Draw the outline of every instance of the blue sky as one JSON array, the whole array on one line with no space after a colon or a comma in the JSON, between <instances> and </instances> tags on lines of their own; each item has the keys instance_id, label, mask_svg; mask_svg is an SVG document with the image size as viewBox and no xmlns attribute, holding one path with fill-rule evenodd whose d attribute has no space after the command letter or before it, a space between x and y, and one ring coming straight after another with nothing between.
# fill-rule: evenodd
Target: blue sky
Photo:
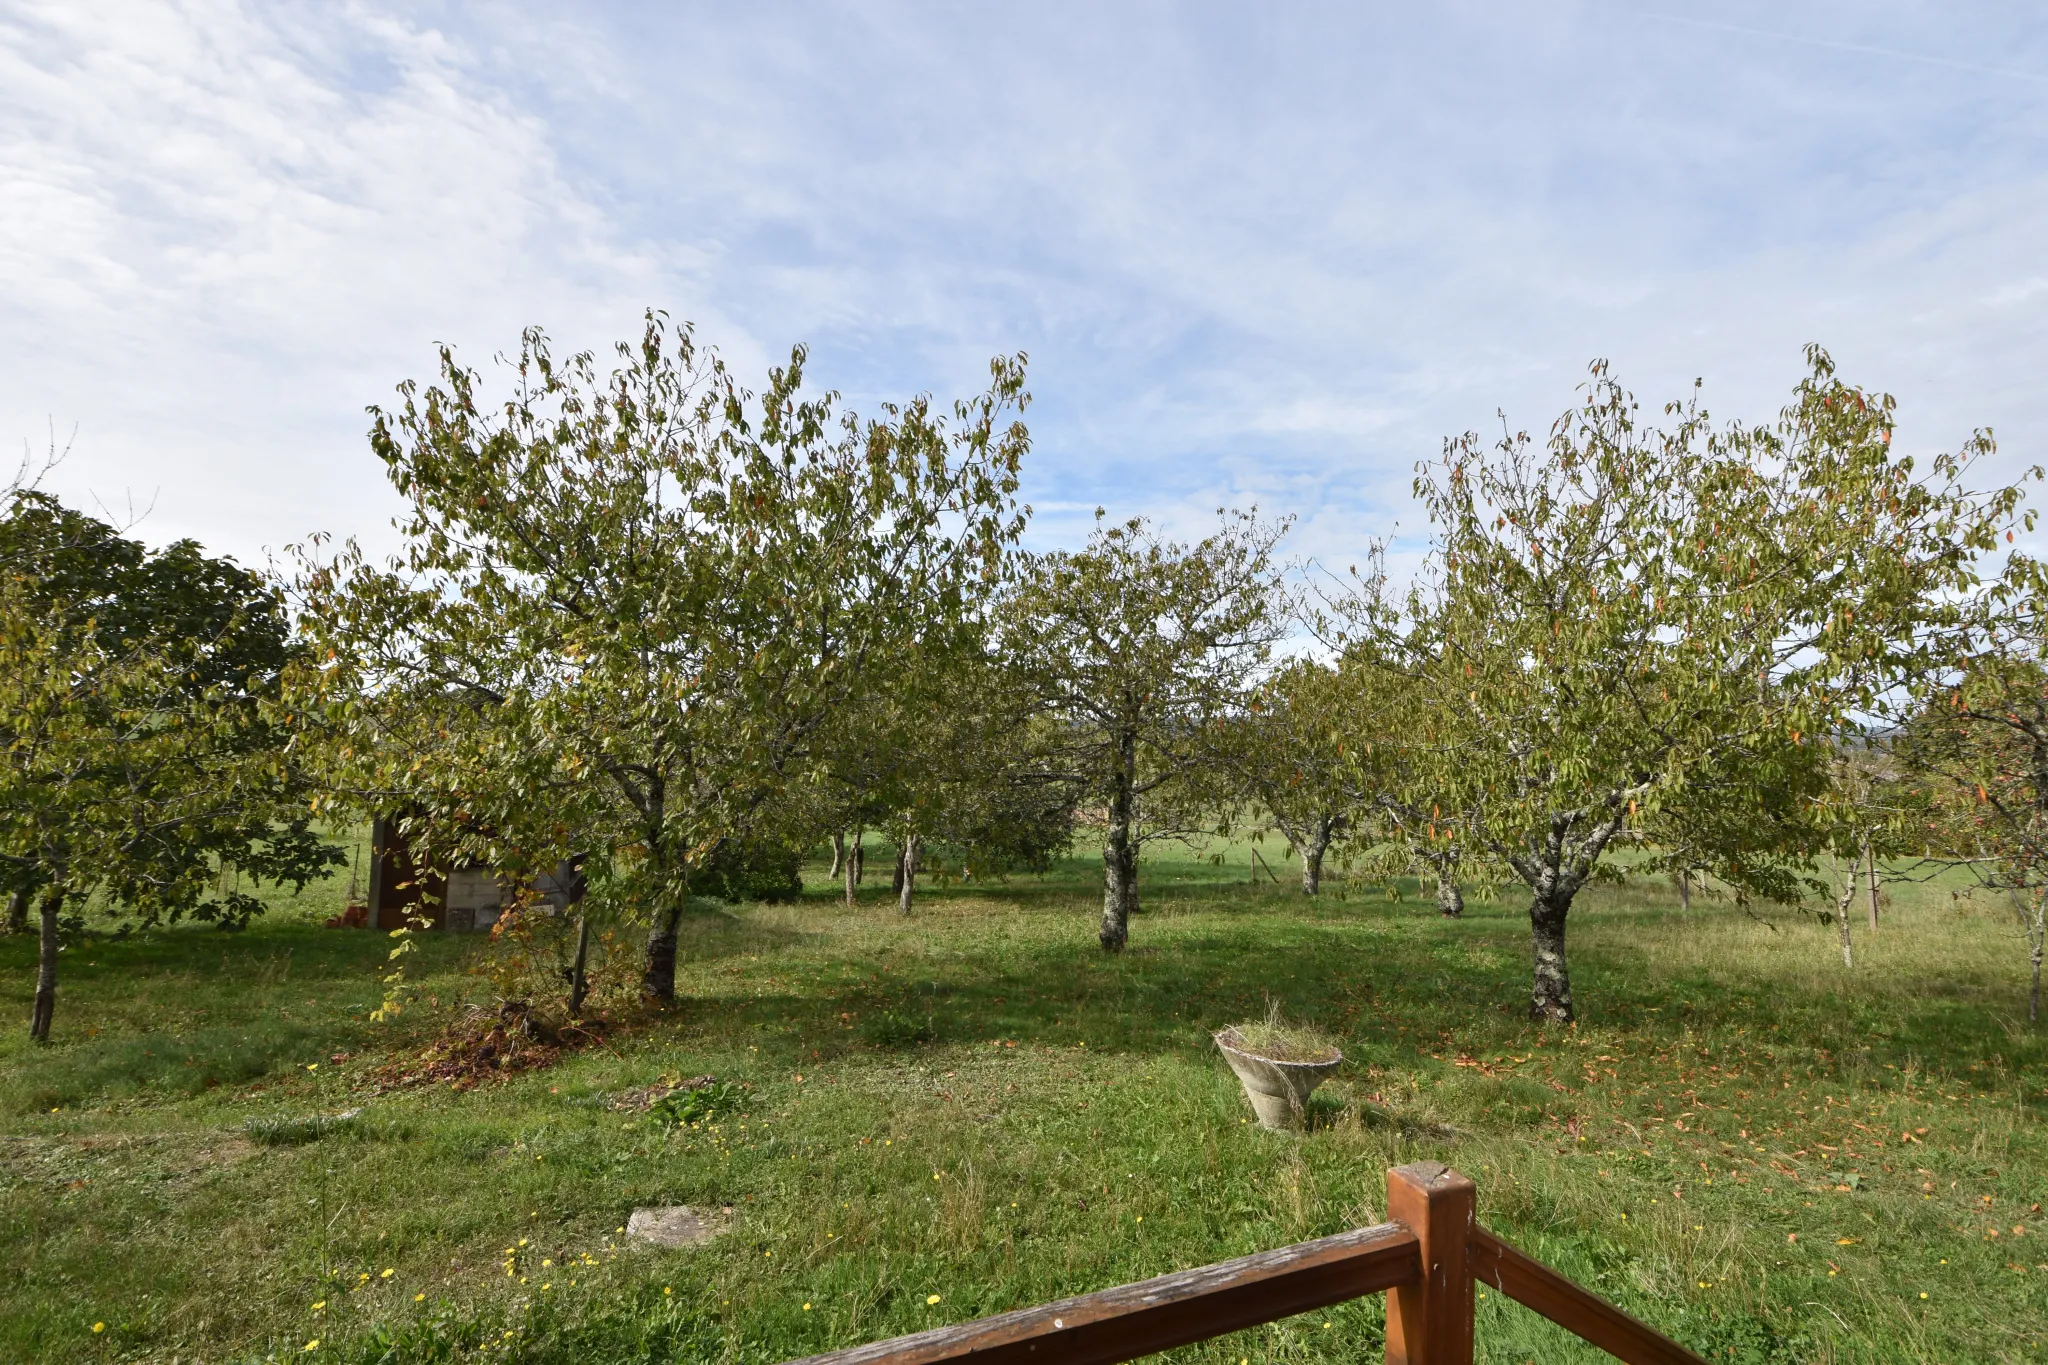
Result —
<instances>
[{"instance_id":1,"label":"blue sky","mask_svg":"<svg viewBox=\"0 0 2048 1365\"><path fill-rule=\"evenodd\" d=\"M1074 542L1099 504L1198 532L1224 502L1297 517L1292 549L1339 562L1376 534L1421 539L1407 493L1412 467L1458 430L1547 425L1597 355L1648 401L1674 396L1699 375L1717 415L1768 420L1798 376L1803 343L1828 345L1849 379L1900 395L1905 449L1953 448L1977 425L1996 428L2006 472L2048 457L2048 21L2026 6L1505 4L1432 6L1058 5L49 5L0 0L0 439L73 448L52 485L69 498L146 511L146 539L191 535L246 560L320 530L390 549L392 500L364 440L364 407L431 369L436 341L483 365L531 322L578 348L630 336L645 305L691 320L748 374L805 340L815 379L862 407L924 389L946 398L978 389L993 352L1031 353L1035 541Z\"/></svg>"}]
</instances>

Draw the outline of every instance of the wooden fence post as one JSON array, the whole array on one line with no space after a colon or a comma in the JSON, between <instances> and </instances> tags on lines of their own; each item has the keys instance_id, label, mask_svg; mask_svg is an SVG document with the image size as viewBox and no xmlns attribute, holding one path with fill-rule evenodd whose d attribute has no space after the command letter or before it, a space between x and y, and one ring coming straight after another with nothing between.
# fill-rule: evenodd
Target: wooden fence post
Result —
<instances>
[{"instance_id":1,"label":"wooden fence post","mask_svg":"<svg viewBox=\"0 0 2048 1365\"><path fill-rule=\"evenodd\" d=\"M1388 1171L1387 1218L1404 1225L1418 1237L1422 1275L1416 1283L1388 1291L1385 1359L1389 1365L1472 1365L1474 1349L1474 1287L1468 1259L1468 1244L1475 1225L1476 1191L1472 1181L1438 1162L1419 1162Z\"/></svg>"}]
</instances>

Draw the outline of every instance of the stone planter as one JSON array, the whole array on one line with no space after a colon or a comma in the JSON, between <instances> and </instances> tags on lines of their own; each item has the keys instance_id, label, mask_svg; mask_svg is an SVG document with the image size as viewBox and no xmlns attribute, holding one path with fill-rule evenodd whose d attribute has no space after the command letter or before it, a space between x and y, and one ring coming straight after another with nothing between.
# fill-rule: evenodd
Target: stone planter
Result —
<instances>
[{"instance_id":1,"label":"stone planter","mask_svg":"<svg viewBox=\"0 0 2048 1365\"><path fill-rule=\"evenodd\" d=\"M1316 1087L1342 1063L1341 1052L1324 1061L1298 1062L1272 1060L1243 1050L1243 1040L1233 1027L1213 1035L1217 1045L1242 1084L1263 1128L1278 1130L1302 1128L1307 1100Z\"/></svg>"}]
</instances>

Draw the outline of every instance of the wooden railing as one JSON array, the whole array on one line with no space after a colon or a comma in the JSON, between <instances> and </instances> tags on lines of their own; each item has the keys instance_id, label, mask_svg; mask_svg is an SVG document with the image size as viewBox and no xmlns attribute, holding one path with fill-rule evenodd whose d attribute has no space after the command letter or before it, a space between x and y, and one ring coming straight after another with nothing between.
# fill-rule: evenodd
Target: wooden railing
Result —
<instances>
[{"instance_id":1,"label":"wooden railing","mask_svg":"<svg viewBox=\"0 0 2048 1365\"><path fill-rule=\"evenodd\" d=\"M1475 1187L1469 1179L1438 1163L1422 1162L1389 1170L1387 1223L1065 1300L808 1358L792 1365L934 1365L938 1362L1110 1365L1382 1291L1387 1292L1386 1360L1391 1365L1472 1365L1475 1285L1485 1283L1630 1365L1706 1365L1702 1358L1477 1226Z\"/></svg>"}]
</instances>

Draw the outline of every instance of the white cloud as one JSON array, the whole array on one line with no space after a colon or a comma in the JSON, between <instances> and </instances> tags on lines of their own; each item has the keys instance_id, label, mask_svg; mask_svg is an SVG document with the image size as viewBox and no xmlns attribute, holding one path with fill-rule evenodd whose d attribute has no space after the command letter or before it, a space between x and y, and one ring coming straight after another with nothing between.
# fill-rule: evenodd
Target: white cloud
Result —
<instances>
[{"instance_id":1,"label":"white cloud","mask_svg":"<svg viewBox=\"0 0 2048 1365\"><path fill-rule=\"evenodd\" d=\"M1704 28L1608 3L1440 9L1042 6L1027 13L880 5L837 10L718 6L446 10L434 24L375 8L13 8L0 51L0 435L81 422L76 488L161 490L153 533L191 532L239 552L317 527L374 531L383 505L360 409L429 367L431 341L458 341L474 363L534 321L581 345L625 335L647 302L692 318L748 372L798 338L814 342L813 376L857 401L978 387L991 352L1032 352L1039 543L1084 535L1097 502L1196 534L1226 500L1298 516L1294 547L1341 563L1370 534L1420 534L1407 482L1445 435L1495 421L1543 430L1597 354L1652 403L1704 376L1715 412L1763 420L1786 398L1805 341L1830 345L1848 378L1899 392L1910 448L1954 447L1977 424L1998 427L2010 470L2048 444L2039 376L2048 341L2037 227L2048 211L2048 45L2018 17L1861 6L1790 14L1739 5Z\"/></svg>"},{"instance_id":2,"label":"white cloud","mask_svg":"<svg viewBox=\"0 0 2048 1365\"><path fill-rule=\"evenodd\" d=\"M477 362L537 319L585 343L625 334L643 302L676 287L671 273L690 259L620 242L599 213L563 180L544 126L480 86L459 42L365 10L319 12L280 24L284 11L215 5L18 8L8 14L0 56L0 280L4 280L5 387L0 389L0 431L40 432L48 416L80 433L57 485L73 496L138 496L156 507L141 531L154 539L190 533L248 557L316 529L375 532L391 505L362 439L364 404L387 399L397 378L429 371L434 341L462 342Z\"/></svg>"}]
</instances>

